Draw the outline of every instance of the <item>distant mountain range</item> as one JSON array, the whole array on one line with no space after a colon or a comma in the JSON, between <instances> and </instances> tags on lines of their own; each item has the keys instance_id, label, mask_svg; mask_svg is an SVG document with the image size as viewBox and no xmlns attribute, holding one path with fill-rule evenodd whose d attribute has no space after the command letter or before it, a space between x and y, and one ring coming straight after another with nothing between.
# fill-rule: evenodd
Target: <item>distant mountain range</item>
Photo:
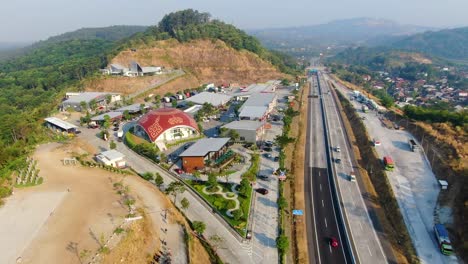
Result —
<instances>
[{"instance_id":1,"label":"distant mountain range","mask_svg":"<svg viewBox=\"0 0 468 264\"><path fill-rule=\"evenodd\" d=\"M258 38L268 46L272 48L291 47L301 45L304 47L310 47L314 46L321 48L329 46L358 45L377 39L382 41L382 38L398 36L405 36L430 30L434 30L434 28L412 25L404 25L390 20L370 18L354 18L352 19L338 20L323 24L308 26L283 28L261 29L247 31Z\"/></svg>"}]
</instances>

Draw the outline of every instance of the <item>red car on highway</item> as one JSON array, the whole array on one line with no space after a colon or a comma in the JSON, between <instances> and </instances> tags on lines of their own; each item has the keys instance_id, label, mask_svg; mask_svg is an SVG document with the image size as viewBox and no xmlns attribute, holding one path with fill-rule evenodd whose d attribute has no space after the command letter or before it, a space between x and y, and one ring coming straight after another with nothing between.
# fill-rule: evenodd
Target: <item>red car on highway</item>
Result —
<instances>
[{"instance_id":1,"label":"red car on highway","mask_svg":"<svg viewBox=\"0 0 468 264\"><path fill-rule=\"evenodd\" d=\"M335 237L331 237L330 240L330 246L335 248L338 247L339 244L337 239Z\"/></svg>"}]
</instances>

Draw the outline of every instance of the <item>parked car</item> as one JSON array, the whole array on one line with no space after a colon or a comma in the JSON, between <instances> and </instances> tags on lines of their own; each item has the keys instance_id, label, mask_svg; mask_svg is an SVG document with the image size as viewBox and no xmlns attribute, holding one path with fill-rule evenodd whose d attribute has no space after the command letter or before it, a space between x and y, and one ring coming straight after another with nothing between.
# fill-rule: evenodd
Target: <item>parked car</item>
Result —
<instances>
[{"instance_id":1,"label":"parked car","mask_svg":"<svg viewBox=\"0 0 468 264\"><path fill-rule=\"evenodd\" d=\"M341 150L339 146L336 146L335 149L336 152L340 152Z\"/></svg>"},{"instance_id":2,"label":"parked car","mask_svg":"<svg viewBox=\"0 0 468 264\"><path fill-rule=\"evenodd\" d=\"M264 147L263 150L269 152L273 151L272 150L272 148L270 147Z\"/></svg>"},{"instance_id":3,"label":"parked car","mask_svg":"<svg viewBox=\"0 0 468 264\"><path fill-rule=\"evenodd\" d=\"M279 160L279 156L275 156L273 160L276 162L280 161Z\"/></svg>"},{"instance_id":4,"label":"parked car","mask_svg":"<svg viewBox=\"0 0 468 264\"><path fill-rule=\"evenodd\" d=\"M268 190L264 188L259 188L255 190L257 191L256 192L260 193L260 194L264 195L268 194Z\"/></svg>"},{"instance_id":5,"label":"parked car","mask_svg":"<svg viewBox=\"0 0 468 264\"><path fill-rule=\"evenodd\" d=\"M351 182L355 182L356 180L355 174L354 173L350 173L349 175L349 179Z\"/></svg>"},{"instance_id":6,"label":"parked car","mask_svg":"<svg viewBox=\"0 0 468 264\"><path fill-rule=\"evenodd\" d=\"M271 153L266 153L263 155L267 158L270 158L271 160L272 156Z\"/></svg>"},{"instance_id":7,"label":"parked car","mask_svg":"<svg viewBox=\"0 0 468 264\"><path fill-rule=\"evenodd\" d=\"M113 131L119 131L119 127L117 127L119 126L115 127L114 126Z\"/></svg>"},{"instance_id":8,"label":"parked car","mask_svg":"<svg viewBox=\"0 0 468 264\"><path fill-rule=\"evenodd\" d=\"M184 172L182 169L178 168L174 170L176 171L175 172L178 174L183 174Z\"/></svg>"},{"instance_id":9,"label":"parked car","mask_svg":"<svg viewBox=\"0 0 468 264\"><path fill-rule=\"evenodd\" d=\"M330 240L330 246L335 248L339 246L338 240L334 237L331 237Z\"/></svg>"},{"instance_id":10,"label":"parked car","mask_svg":"<svg viewBox=\"0 0 468 264\"><path fill-rule=\"evenodd\" d=\"M335 162L338 164L341 164L341 159L339 158L335 158Z\"/></svg>"},{"instance_id":11,"label":"parked car","mask_svg":"<svg viewBox=\"0 0 468 264\"><path fill-rule=\"evenodd\" d=\"M381 144L381 142L379 140L375 139L373 141L373 145L376 146L380 146Z\"/></svg>"},{"instance_id":12,"label":"parked car","mask_svg":"<svg viewBox=\"0 0 468 264\"><path fill-rule=\"evenodd\" d=\"M271 178L267 175L259 174L261 175L257 175L258 178L262 180L269 181L270 179Z\"/></svg>"}]
</instances>

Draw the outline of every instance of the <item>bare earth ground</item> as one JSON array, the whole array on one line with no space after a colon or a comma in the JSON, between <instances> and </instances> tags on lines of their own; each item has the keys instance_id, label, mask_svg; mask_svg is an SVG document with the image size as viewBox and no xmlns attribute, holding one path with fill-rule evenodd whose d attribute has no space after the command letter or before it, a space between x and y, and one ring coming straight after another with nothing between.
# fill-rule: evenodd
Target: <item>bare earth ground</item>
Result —
<instances>
[{"instance_id":1,"label":"bare earth ground","mask_svg":"<svg viewBox=\"0 0 468 264\"><path fill-rule=\"evenodd\" d=\"M80 263L78 255L84 249L94 252L100 247L99 242L101 235L107 238L122 221L124 217L128 212L124 205L119 203L120 197L114 191L110 180L116 180L117 176L105 171L78 166L63 166L60 160L70 156L62 148L56 149L57 144L49 144L38 147L34 157L38 162L38 167L45 180L41 186L17 191L18 192L28 192L36 195L53 192L64 192L64 197L62 201L48 218L36 236L22 254L23 263L51 263L51 260L59 260L63 263ZM41 204L31 206L41 208ZM66 192L68 187L71 192Z\"/></svg>"},{"instance_id":2,"label":"bare earth ground","mask_svg":"<svg viewBox=\"0 0 468 264\"><path fill-rule=\"evenodd\" d=\"M90 79L86 80L84 84L86 91L111 92L121 93L125 95L128 95L150 86L155 86L159 83L168 78L170 76L164 75L159 75L157 76L147 76L135 78L120 76L109 76Z\"/></svg>"}]
</instances>

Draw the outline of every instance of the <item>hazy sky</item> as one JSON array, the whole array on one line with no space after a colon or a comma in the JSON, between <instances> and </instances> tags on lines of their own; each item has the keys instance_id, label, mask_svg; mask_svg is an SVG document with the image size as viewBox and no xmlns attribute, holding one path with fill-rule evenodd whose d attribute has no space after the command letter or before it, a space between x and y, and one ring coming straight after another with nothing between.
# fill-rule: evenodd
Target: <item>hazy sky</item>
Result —
<instances>
[{"instance_id":1,"label":"hazy sky","mask_svg":"<svg viewBox=\"0 0 468 264\"><path fill-rule=\"evenodd\" d=\"M166 13L187 8L191 8L211 13L215 17L244 29L255 28L296 26L318 24L338 19L358 17L370 17L391 19L401 23L440 27L468 26L468 0L316 0L205 0L2 0L0 7L0 41L4 42L27 41L33 41L84 27L97 27L113 25L152 25L157 23Z\"/></svg>"}]
</instances>

